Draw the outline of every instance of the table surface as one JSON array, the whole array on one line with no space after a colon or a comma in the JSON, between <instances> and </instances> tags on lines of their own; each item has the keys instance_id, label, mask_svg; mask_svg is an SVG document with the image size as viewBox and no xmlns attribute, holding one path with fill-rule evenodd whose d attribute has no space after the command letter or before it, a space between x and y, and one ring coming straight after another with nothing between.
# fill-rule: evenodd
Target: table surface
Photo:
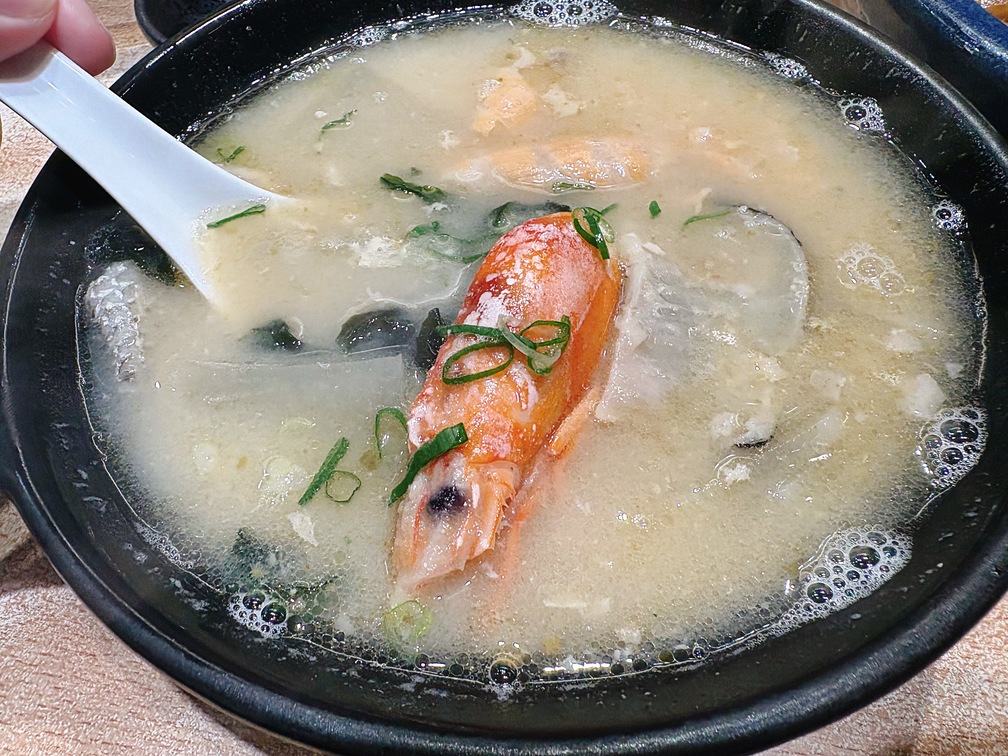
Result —
<instances>
[{"instance_id":1,"label":"table surface","mask_svg":"<svg viewBox=\"0 0 1008 756\"><path fill-rule=\"evenodd\" d=\"M93 617L47 563L11 506L0 502L0 753L34 754L69 753L303 754L309 751L249 727L189 696L127 647ZM1004 599L959 644L908 682L875 703L831 725L767 752L774 755L859 753L876 754L1008 754L1008 599ZM28 187L53 146L8 110L0 106L4 134L0 155L0 231L5 231ZM120 53L116 66L100 78L109 84L151 48L136 25L130 0L93 0L92 5L112 31Z\"/></svg>"}]
</instances>

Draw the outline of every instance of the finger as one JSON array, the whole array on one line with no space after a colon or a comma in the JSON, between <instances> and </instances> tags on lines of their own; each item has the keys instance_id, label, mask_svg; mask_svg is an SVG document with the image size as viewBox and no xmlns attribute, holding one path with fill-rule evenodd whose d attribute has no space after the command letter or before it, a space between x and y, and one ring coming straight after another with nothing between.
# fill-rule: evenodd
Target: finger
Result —
<instances>
[{"instance_id":1,"label":"finger","mask_svg":"<svg viewBox=\"0 0 1008 756\"><path fill-rule=\"evenodd\" d=\"M52 24L55 17L57 0L3 0L0 4L0 60L16 55L34 44L43 37Z\"/></svg>"},{"instance_id":2,"label":"finger","mask_svg":"<svg viewBox=\"0 0 1008 756\"><path fill-rule=\"evenodd\" d=\"M114 44L110 34L87 5L86 0L57 0L55 20L45 37L48 42L63 52L72 60L90 73L97 74L112 65L116 56Z\"/></svg>"}]
</instances>

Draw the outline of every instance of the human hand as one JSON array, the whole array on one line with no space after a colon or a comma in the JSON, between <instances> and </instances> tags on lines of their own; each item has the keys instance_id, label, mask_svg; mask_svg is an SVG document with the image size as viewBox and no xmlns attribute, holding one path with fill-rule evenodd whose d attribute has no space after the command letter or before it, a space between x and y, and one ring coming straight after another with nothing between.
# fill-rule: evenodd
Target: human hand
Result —
<instances>
[{"instance_id":1,"label":"human hand","mask_svg":"<svg viewBox=\"0 0 1008 756\"><path fill-rule=\"evenodd\" d=\"M95 75L107 68L115 61L115 48L111 36L88 6L86 0L0 0L0 60L11 57L30 47L43 38L89 72Z\"/></svg>"}]
</instances>

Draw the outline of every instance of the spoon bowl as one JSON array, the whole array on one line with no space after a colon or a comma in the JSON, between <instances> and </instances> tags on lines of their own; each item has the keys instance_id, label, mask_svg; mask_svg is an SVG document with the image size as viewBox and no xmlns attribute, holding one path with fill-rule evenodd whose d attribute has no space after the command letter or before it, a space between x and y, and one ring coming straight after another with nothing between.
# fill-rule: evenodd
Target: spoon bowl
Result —
<instances>
[{"instance_id":1,"label":"spoon bowl","mask_svg":"<svg viewBox=\"0 0 1008 756\"><path fill-rule=\"evenodd\" d=\"M253 207L276 205L290 200L246 182L199 155L145 117L44 41L0 65L0 99L44 134L106 190L158 244L195 287L216 307L225 309L220 287L216 287L201 255L197 232L205 225Z\"/></svg>"}]
</instances>

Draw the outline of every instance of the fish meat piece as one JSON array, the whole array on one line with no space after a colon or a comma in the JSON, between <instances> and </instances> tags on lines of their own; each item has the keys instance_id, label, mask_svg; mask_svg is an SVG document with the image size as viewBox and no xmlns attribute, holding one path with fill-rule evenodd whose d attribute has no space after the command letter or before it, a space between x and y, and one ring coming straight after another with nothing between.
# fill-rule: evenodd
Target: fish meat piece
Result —
<instances>
[{"instance_id":1,"label":"fish meat piece","mask_svg":"<svg viewBox=\"0 0 1008 756\"><path fill-rule=\"evenodd\" d=\"M534 373L519 354L505 371L472 382L448 385L442 378L446 359L474 341L472 335L449 335L407 416L410 451L414 451L445 428L462 423L470 440L435 460L418 474L399 506L393 550L398 588L409 593L424 583L462 569L471 560L493 547L505 511L516 495L538 452L585 394L604 349L619 298L622 272L614 261L605 259L575 231L570 211L524 222L500 239L486 257L464 298L456 324L496 327L503 322L516 333L536 321L570 319L570 335L567 347L546 376ZM500 350L486 349L471 353L466 372L479 372L500 363Z\"/></svg>"}]
</instances>

